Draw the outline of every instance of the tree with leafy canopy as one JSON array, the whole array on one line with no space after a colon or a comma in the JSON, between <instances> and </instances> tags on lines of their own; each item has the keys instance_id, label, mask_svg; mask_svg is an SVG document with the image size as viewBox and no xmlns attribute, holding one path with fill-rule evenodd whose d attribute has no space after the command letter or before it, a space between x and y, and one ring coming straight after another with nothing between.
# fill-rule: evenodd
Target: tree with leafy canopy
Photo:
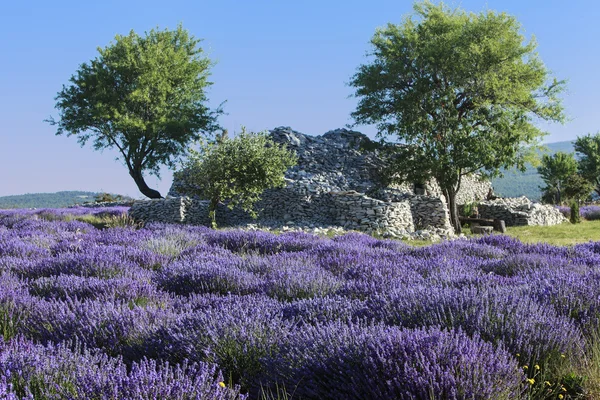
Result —
<instances>
[{"instance_id":1,"label":"tree with leafy canopy","mask_svg":"<svg viewBox=\"0 0 600 400\"><path fill-rule=\"evenodd\" d=\"M577 173L577 162L573 153L557 152L553 155L543 154L541 164L537 169L546 186L541 188L543 193L542 198L545 202L553 204L560 204L563 199L563 191L568 180Z\"/></svg>"},{"instance_id":2,"label":"tree with leafy canopy","mask_svg":"<svg viewBox=\"0 0 600 400\"><path fill-rule=\"evenodd\" d=\"M578 204L588 199L594 190L594 184L590 182L585 178L578 174L574 174L566 178L564 182L562 193L564 194L564 198L575 202Z\"/></svg>"},{"instance_id":3,"label":"tree with leafy canopy","mask_svg":"<svg viewBox=\"0 0 600 400\"><path fill-rule=\"evenodd\" d=\"M595 185L594 190L600 196L600 131L594 135L589 134L585 136L579 137L575 140L574 147L575 151L579 153L578 168L581 175L582 176Z\"/></svg>"},{"instance_id":4,"label":"tree with leafy canopy","mask_svg":"<svg viewBox=\"0 0 600 400\"><path fill-rule=\"evenodd\" d=\"M543 132L533 124L535 120L564 121L564 116L559 94L564 88L564 82L553 79L535 51L536 43L533 38L527 42L521 32L521 26L513 16L490 11L474 14L459 9L453 10L441 3L422 2L414 5L415 14L406 18L401 25L388 24L385 28L378 29L372 39L372 61L359 67L349 84L356 88L355 95L360 100L352 115L356 124L377 124L379 138L394 136L401 144L392 147L396 156L388 164L387 173L397 181L422 182L434 177L441 187L449 208L452 224L457 234L461 231L456 199L463 177L468 174L481 173L487 176L499 176L502 168L516 167L523 170L533 154L532 144L537 144Z\"/></svg>"},{"instance_id":5,"label":"tree with leafy canopy","mask_svg":"<svg viewBox=\"0 0 600 400\"><path fill-rule=\"evenodd\" d=\"M222 135L212 143L204 142L198 151L191 149L189 158L182 169L175 173L175 179L190 189L192 193L204 199L209 199L209 217L212 227L216 229L216 210L219 203L226 202L230 209L238 207L249 213L254 218L258 217L254 206L259 201L264 190L270 188L285 187L284 175L287 169L295 165L297 161L296 155L285 147L278 144L268 137L266 132L257 133L247 132L243 126L241 133L232 139L226 135Z\"/></svg>"},{"instance_id":6,"label":"tree with leafy canopy","mask_svg":"<svg viewBox=\"0 0 600 400\"><path fill-rule=\"evenodd\" d=\"M75 135L82 146L91 139L96 150L115 148L141 193L150 198L161 198L161 194L147 185L144 176L144 171L159 177L159 169L162 164L173 168L177 159L184 155L189 143L217 130L216 118L221 111L219 107L212 112L207 106L206 88L212 84L208 81L209 69L212 65L199 46L200 40L193 37L181 25L175 30L162 30L154 29L141 36L132 31L126 36L117 35L114 42L104 48L98 48L99 55L88 63L83 63L56 97L60 118L57 122L52 118L48 121L57 127L57 134Z\"/></svg>"}]
</instances>

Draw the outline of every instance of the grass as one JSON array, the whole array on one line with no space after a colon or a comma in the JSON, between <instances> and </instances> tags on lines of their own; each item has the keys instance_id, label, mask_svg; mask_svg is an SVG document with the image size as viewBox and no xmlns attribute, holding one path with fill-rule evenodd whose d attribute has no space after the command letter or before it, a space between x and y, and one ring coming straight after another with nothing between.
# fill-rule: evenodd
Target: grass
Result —
<instances>
[{"instance_id":1,"label":"grass","mask_svg":"<svg viewBox=\"0 0 600 400\"><path fill-rule=\"evenodd\" d=\"M544 242L553 245L564 246L600 240L600 221L583 221L578 224L565 223L552 226L531 226L511 227L507 228L507 234L520 240L526 243Z\"/></svg>"},{"instance_id":2,"label":"grass","mask_svg":"<svg viewBox=\"0 0 600 400\"><path fill-rule=\"evenodd\" d=\"M577 224L573 224L566 222L560 225L548 226L529 226L507 227L506 235L516 238L525 243L546 243L558 246L566 246L593 241L600 241L600 220L590 221L581 220L583 221ZM431 245L433 242L426 240L403 240L404 243L417 247ZM477 237L481 235L472 234L468 226L463 228L462 233L468 237Z\"/></svg>"}]
</instances>

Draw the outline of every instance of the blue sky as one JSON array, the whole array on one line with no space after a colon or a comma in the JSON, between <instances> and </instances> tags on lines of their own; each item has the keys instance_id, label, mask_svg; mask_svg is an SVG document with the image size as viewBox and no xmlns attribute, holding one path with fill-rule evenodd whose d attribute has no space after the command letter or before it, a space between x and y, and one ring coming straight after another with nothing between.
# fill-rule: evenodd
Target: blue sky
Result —
<instances>
[{"instance_id":1,"label":"blue sky","mask_svg":"<svg viewBox=\"0 0 600 400\"><path fill-rule=\"evenodd\" d=\"M42 120L56 114L54 97L81 63L89 61L97 55L96 48L108 45L116 34L126 34L132 29L139 33L155 28L175 28L179 22L195 36L204 39L202 46L216 63L212 71L213 84L208 94L213 107L224 101L226 114L219 121L233 133L243 124L252 131L287 126L305 133L317 135L352 122L349 116L357 101L348 97L353 91L346 84L359 65L365 62L370 40L376 28L389 22L398 23L412 10L412 1L325 1L254 0L170 1L55 1L4 2L0 14L0 195L67 190L105 191L141 197L123 165L115 161L116 153L109 151L97 152L89 147L80 148L74 137L55 136L53 128ZM571 121L564 125L546 125L542 127L550 133L546 142L573 140L579 135L600 131L600 3L590 0L520 0L486 1L465 0L446 3L476 12L486 8L506 12L518 18L527 36L536 35L540 57L559 79L568 79L568 91L563 97ZM152 176L148 183L166 195L173 175L166 169L160 181ZM355 128L373 137L374 127Z\"/></svg>"}]
</instances>

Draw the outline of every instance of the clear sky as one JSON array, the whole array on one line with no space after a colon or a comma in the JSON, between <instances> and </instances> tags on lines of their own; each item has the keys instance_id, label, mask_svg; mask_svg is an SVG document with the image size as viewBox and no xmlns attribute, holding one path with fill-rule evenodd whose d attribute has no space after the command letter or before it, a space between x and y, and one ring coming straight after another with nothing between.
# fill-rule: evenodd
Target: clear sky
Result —
<instances>
[{"instance_id":1,"label":"clear sky","mask_svg":"<svg viewBox=\"0 0 600 400\"><path fill-rule=\"evenodd\" d=\"M140 34L155 27L173 29L180 23L195 36L204 39L202 46L216 63L212 71L213 85L208 92L212 107L226 101L224 108L227 113L219 122L231 132L237 132L242 124L251 130L271 129L278 126L289 126L301 132L316 135L352 122L349 116L357 101L349 96L353 91L346 84L359 65L365 62L370 40L376 28L389 22L400 23L403 16L412 11L412 1L302 0L221 0L163 1L145 0L61 1L7 1L0 8L0 195L67 190L103 191L141 197L126 168L115 160L116 152L96 152L90 147L80 148L74 137L56 136L53 128L43 121L50 116L56 116L54 97L80 64L96 57L98 48L108 45L116 34L126 34L132 29ZM592 0L464 0L445 3L477 12L487 9L504 11L517 17L528 37L535 35L539 44L538 50L542 59L557 78L569 80L564 102L571 121L565 125L547 125L547 142L573 140L579 135L600 131L600 2ZM173 175L166 169L160 181L153 177L147 181L166 195ZM376 129L367 126L355 128L373 137Z\"/></svg>"}]
</instances>

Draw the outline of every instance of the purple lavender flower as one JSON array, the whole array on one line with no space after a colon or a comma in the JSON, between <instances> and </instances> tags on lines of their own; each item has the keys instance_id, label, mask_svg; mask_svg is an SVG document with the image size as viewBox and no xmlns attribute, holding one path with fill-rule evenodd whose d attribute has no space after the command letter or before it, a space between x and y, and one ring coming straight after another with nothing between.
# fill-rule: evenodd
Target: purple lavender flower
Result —
<instances>
[{"instance_id":1,"label":"purple lavender flower","mask_svg":"<svg viewBox=\"0 0 600 400\"><path fill-rule=\"evenodd\" d=\"M0 395L7 393L7 399L32 399L36 398L53 399L145 399L158 398L162 399L243 400L247 396L240 395L238 387L226 387L223 377L214 365L202 363L184 363L176 365L150 360L142 360L132 365L130 369L118 358L111 358L99 352L84 349L79 345L69 346L65 344L43 346L34 344L21 338L6 343L0 342Z\"/></svg>"},{"instance_id":2,"label":"purple lavender flower","mask_svg":"<svg viewBox=\"0 0 600 400\"><path fill-rule=\"evenodd\" d=\"M265 372L260 382L265 392L275 392L276 386L299 398L308 399L489 399L519 398L524 388L525 375L519 371L516 359L500 347L495 347L475 336L470 337L460 331L446 331L436 328L412 330L403 330L397 327L348 325L343 323L334 323L326 325L307 326L288 337L280 351L264 358Z\"/></svg>"},{"instance_id":3,"label":"purple lavender flower","mask_svg":"<svg viewBox=\"0 0 600 400\"><path fill-rule=\"evenodd\" d=\"M587 205L589 206L584 206L580 207L580 216L589 221L598 220L600 219L600 206L596 205Z\"/></svg>"}]
</instances>

